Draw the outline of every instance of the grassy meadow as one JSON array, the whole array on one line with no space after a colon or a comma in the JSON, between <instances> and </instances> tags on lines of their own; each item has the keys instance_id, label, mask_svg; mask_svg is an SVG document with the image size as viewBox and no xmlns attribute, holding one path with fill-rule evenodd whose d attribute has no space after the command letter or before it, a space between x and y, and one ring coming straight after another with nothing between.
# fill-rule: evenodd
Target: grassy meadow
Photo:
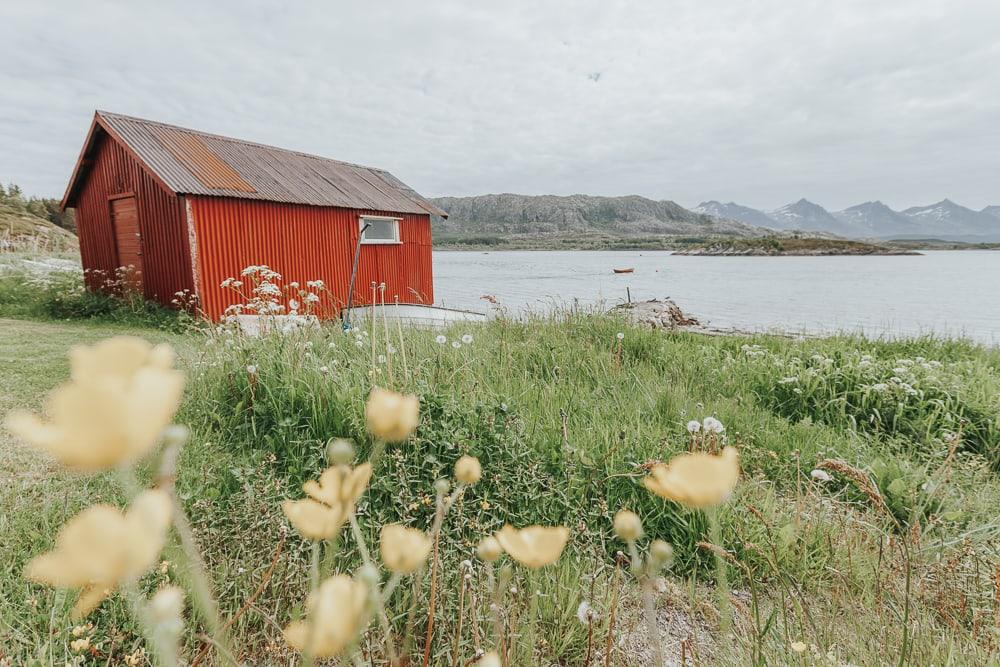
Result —
<instances>
[{"instance_id":1,"label":"grassy meadow","mask_svg":"<svg viewBox=\"0 0 1000 667\"><path fill-rule=\"evenodd\" d=\"M403 579L386 605L386 623L403 658L398 664L467 665L499 645L505 665L654 665L630 551L611 528L615 512L628 508L642 519L641 553L657 538L673 545L673 563L650 581L654 618L668 665L988 665L1000 658L1000 352L953 340L875 341L852 337L800 340L769 336L717 337L632 327L621 319L599 314L566 313L520 321L503 318L444 331L399 330L386 323L346 333L335 325L257 339L133 306L89 304L94 296L50 286L28 290L0 277L0 409L42 408L45 393L69 377L68 349L123 333L174 346L187 381L178 421L192 429L177 466L177 496L190 519L237 659L255 665L301 665L281 635L288 621L301 617L313 570L313 548L289 524L280 506L327 466L328 440L352 439L359 462L378 458L370 485L356 506L358 531L345 530L328 571L358 572L369 551L378 552L379 527L394 523L429 530L442 495L434 487L464 454L482 462L482 480L458 493L440 532L440 562ZM60 526L95 501L125 506L129 494L119 475L68 473L6 432L0 434L0 665L132 665L153 661L124 596L114 594L82 622L69 618L76 594L27 582L21 574L30 558L51 548ZM729 444L739 450L741 478L733 496L717 510L717 531L710 535L710 513L661 499L640 484L653 466L691 448L689 420L718 419L726 430L700 446ZM570 541L557 563L532 571L502 559L498 573L475 556L478 541L507 524L568 526ZM383 449L366 430L365 400L375 385L419 396L421 420L412 437ZM189 608L182 633L183 664L228 664L205 637L205 625ZM144 597L169 582L192 583L173 539L158 565L138 581ZM386 664L381 624L373 621L359 641L359 664ZM722 607L714 590L717 560L723 561L730 589ZM156 454L137 467L139 484L156 478ZM721 631L726 606L733 610L732 626Z\"/></svg>"}]
</instances>

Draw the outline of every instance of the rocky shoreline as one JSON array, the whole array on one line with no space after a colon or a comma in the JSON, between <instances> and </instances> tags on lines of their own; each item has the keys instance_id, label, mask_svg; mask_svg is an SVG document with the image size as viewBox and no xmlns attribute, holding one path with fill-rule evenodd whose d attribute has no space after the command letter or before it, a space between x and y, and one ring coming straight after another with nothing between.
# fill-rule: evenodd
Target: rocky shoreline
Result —
<instances>
[{"instance_id":1,"label":"rocky shoreline","mask_svg":"<svg viewBox=\"0 0 1000 667\"><path fill-rule=\"evenodd\" d=\"M671 299L652 299L647 301L623 303L611 308L610 314L623 314L629 322L637 326L674 331L683 331L713 336L749 336L759 332L729 328L716 327L702 324L698 319L686 313ZM810 334L791 332L778 332L768 331L769 335L798 339L816 337Z\"/></svg>"},{"instance_id":2,"label":"rocky shoreline","mask_svg":"<svg viewBox=\"0 0 1000 667\"><path fill-rule=\"evenodd\" d=\"M689 256L876 256L899 255L921 255L912 249L874 243L837 239L804 238L779 238L773 237L765 239L716 241L677 251L674 255Z\"/></svg>"},{"instance_id":3,"label":"rocky shoreline","mask_svg":"<svg viewBox=\"0 0 1000 667\"><path fill-rule=\"evenodd\" d=\"M923 254L916 251L892 248L876 249L847 249L825 248L789 250L782 250L771 248L756 248L708 247L678 251L672 254L688 256L873 256L910 256Z\"/></svg>"}]
</instances>

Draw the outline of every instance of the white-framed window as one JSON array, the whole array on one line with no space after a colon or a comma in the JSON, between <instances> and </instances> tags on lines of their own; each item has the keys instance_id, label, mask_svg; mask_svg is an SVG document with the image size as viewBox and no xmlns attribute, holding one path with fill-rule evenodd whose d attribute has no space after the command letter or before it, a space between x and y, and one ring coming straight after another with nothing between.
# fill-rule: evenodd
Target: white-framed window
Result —
<instances>
[{"instance_id":1,"label":"white-framed window","mask_svg":"<svg viewBox=\"0 0 1000 667\"><path fill-rule=\"evenodd\" d=\"M363 230L361 240L362 244L400 244L400 235L399 230L400 218L383 216L360 216L359 221L359 229Z\"/></svg>"}]
</instances>

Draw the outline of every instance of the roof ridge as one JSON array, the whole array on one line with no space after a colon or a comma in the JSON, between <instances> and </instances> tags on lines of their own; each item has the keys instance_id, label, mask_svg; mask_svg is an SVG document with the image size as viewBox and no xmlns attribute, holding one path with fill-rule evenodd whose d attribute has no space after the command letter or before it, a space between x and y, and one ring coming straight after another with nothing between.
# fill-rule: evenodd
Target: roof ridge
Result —
<instances>
[{"instance_id":1,"label":"roof ridge","mask_svg":"<svg viewBox=\"0 0 1000 667\"><path fill-rule=\"evenodd\" d=\"M231 136L212 133L172 124L120 113L97 109L95 113L102 116L124 119L162 127L230 142L258 147L330 162L352 167L380 172L388 173L386 169L336 159L301 151L284 148L270 144L236 138Z\"/></svg>"}]
</instances>

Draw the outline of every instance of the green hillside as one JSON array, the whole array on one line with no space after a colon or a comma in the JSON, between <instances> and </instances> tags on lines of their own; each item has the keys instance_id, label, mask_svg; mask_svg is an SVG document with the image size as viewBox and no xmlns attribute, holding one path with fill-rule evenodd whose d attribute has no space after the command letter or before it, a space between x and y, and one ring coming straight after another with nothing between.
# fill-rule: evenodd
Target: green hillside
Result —
<instances>
[{"instance_id":1,"label":"green hillside","mask_svg":"<svg viewBox=\"0 0 1000 667\"><path fill-rule=\"evenodd\" d=\"M0 250L26 250L45 249L53 251L63 251L75 248L77 244L76 235L45 219L6 204L0 204Z\"/></svg>"}]
</instances>

